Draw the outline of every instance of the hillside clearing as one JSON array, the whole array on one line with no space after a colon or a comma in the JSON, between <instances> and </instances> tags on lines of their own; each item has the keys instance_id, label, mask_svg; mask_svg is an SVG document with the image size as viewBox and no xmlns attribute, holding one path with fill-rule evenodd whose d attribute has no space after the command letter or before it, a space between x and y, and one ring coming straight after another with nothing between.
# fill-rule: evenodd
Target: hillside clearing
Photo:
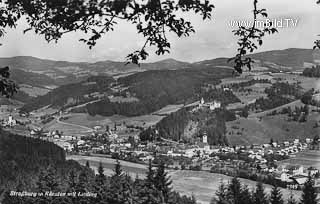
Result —
<instances>
[{"instance_id":1,"label":"hillside clearing","mask_svg":"<svg viewBox=\"0 0 320 204\"><path fill-rule=\"evenodd\" d=\"M258 144L269 143L270 139L272 138L279 141L298 139L312 138L320 132L320 127L315 128L314 126L316 121L319 120L317 113L311 113L308 118L308 122L302 123L291 121L287 121L285 115L265 116L260 119L252 117L248 118L240 118L236 120L227 123L227 138L231 145L245 145Z\"/></svg>"}]
</instances>

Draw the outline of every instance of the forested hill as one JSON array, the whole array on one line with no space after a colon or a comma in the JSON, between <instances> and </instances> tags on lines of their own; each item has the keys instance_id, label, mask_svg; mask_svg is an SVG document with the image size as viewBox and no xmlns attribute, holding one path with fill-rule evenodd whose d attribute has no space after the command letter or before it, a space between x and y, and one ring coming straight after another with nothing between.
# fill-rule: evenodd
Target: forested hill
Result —
<instances>
[{"instance_id":1,"label":"forested hill","mask_svg":"<svg viewBox=\"0 0 320 204\"><path fill-rule=\"evenodd\" d=\"M33 86L40 87L44 87L52 85L58 85L55 81L55 80L45 75L41 74L34 73L25 71L20 69L12 69L11 71L10 69L11 78L18 84L27 84Z\"/></svg>"},{"instance_id":2,"label":"forested hill","mask_svg":"<svg viewBox=\"0 0 320 204\"><path fill-rule=\"evenodd\" d=\"M62 107L75 105L83 103L87 101L93 100L94 96L91 94L96 93L105 93L110 92L109 88L111 83L114 82L114 78L107 76L91 76L87 80L77 83L63 85L57 88L42 96L37 97L32 99L29 103L25 104L21 109L22 112L29 112L33 110L38 109L45 106L49 106L53 107L62 108Z\"/></svg>"},{"instance_id":3,"label":"forested hill","mask_svg":"<svg viewBox=\"0 0 320 204\"><path fill-rule=\"evenodd\" d=\"M130 116L142 115L150 113L160 109L169 104L180 104L193 102L199 99L199 92L202 85L207 83L215 85L221 82L220 79L232 76L233 72L231 69L217 68L203 68L195 69L172 70L159 70L142 72L118 79L119 84L128 88L119 94L124 96L128 93L133 96L139 99L139 101L122 103L116 102L111 102L108 100L101 101L89 104L86 106L86 110L89 114L94 115L98 114L108 116L115 114Z\"/></svg>"},{"instance_id":4,"label":"forested hill","mask_svg":"<svg viewBox=\"0 0 320 204\"><path fill-rule=\"evenodd\" d=\"M168 116L164 118L154 127L150 127L140 133L140 138L142 141L158 139L157 137L159 134L163 138L169 139L175 141L193 142L198 139L196 138L201 139L205 131L208 137L208 143L211 145L228 145L228 141L226 135L226 122L231 121L236 119L234 112L229 111L223 108L213 111L205 110L201 110L193 112L186 108L182 108L176 112L172 113ZM154 134L156 129L158 131L158 135Z\"/></svg>"},{"instance_id":5,"label":"forested hill","mask_svg":"<svg viewBox=\"0 0 320 204\"><path fill-rule=\"evenodd\" d=\"M193 97L198 94L201 86L206 83L209 83L214 85L220 83L222 78L224 78L232 76L232 70L226 69L204 68L197 69L189 69L169 71L149 71L140 73L119 79L119 83L125 86L129 87L128 91L133 94L141 100L160 99L165 98L168 104L179 103L183 102Z\"/></svg>"},{"instance_id":6,"label":"forested hill","mask_svg":"<svg viewBox=\"0 0 320 204\"><path fill-rule=\"evenodd\" d=\"M0 201L1 199L1 195L5 190L14 189L18 186L22 189L31 190L36 186L37 178L41 170L45 169L50 165L54 166L57 172L58 181L59 180L67 179L68 173L72 169L81 170L82 168L79 164L73 161L65 161L65 154L64 150L53 143L38 139L31 138L13 134L0 130Z\"/></svg>"}]
</instances>

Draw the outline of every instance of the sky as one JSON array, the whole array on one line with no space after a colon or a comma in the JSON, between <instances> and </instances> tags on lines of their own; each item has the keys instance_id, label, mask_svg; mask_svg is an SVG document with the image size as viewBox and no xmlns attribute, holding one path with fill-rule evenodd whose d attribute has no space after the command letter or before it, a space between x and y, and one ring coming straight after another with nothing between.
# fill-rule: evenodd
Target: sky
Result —
<instances>
[{"instance_id":1,"label":"sky","mask_svg":"<svg viewBox=\"0 0 320 204\"><path fill-rule=\"evenodd\" d=\"M0 39L0 43L4 44L0 48L0 57L23 56L32 56L45 59L94 62L107 60L124 61L126 56L131 52L140 48L144 44L144 39L136 32L135 27L125 22L119 22L114 31L108 33L98 41L97 45L91 50L83 43L78 41L84 34L76 32L65 35L56 43L47 43L43 36L36 35L32 30L23 35L23 31L27 25L22 20L16 29L8 30L6 36ZM184 15L195 27L196 33L184 38L178 38L170 34L168 35L171 43L171 53L163 56L157 56L151 51L148 61L155 61L170 58L183 61L193 62L220 57L231 57L236 53L237 45L237 39L233 36L231 22L242 20L246 22L252 19L252 4L253 0L209 0L215 5L212 20L208 21L204 21L199 17L189 13ZM259 8L266 8L269 15L269 19L283 20L283 28L278 27L279 33L265 37L263 46L259 48L259 51L293 48L312 48L313 42L320 33L320 27L316 25L320 22L320 5L316 5L316 0L259 0ZM285 19L291 19L296 25L285 26Z\"/></svg>"}]
</instances>

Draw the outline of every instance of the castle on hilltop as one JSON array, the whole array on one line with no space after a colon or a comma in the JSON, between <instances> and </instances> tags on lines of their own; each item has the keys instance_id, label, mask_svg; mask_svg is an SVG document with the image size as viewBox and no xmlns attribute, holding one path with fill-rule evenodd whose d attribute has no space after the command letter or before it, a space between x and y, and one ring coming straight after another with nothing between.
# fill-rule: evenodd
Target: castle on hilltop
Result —
<instances>
[{"instance_id":1,"label":"castle on hilltop","mask_svg":"<svg viewBox=\"0 0 320 204\"><path fill-rule=\"evenodd\" d=\"M209 102L205 103L204 99L202 97L199 104L199 108L206 107L210 109L210 110L214 110L221 107L221 102L214 100L213 102Z\"/></svg>"}]
</instances>

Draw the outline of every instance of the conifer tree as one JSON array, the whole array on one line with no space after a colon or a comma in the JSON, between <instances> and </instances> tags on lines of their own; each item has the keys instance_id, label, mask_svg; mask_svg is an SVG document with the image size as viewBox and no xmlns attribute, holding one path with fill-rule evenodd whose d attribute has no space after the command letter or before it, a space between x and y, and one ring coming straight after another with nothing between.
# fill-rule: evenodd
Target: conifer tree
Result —
<instances>
[{"instance_id":1,"label":"conifer tree","mask_svg":"<svg viewBox=\"0 0 320 204\"><path fill-rule=\"evenodd\" d=\"M241 184L238 178L237 177L233 177L235 178L232 178L231 182L228 187L228 199L231 203L236 204L240 204L241 192Z\"/></svg>"},{"instance_id":2,"label":"conifer tree","mask_svg":"<svg viewBox=\"0 0 320 204\"><path fill-rule=\"evenodd\" d=\"M154 172L152 168L152 161L150 160L149 159L148 168L146 179L147 181L153 184L154 180Z\"/></svg>"},{"instance_id":3,"label":"conifer tree","mask_svg":"<svg viewBox=\"0 0 320 204\"><path fill-rule=\"evenodd\" d=\"M287 204L297 204L296 200L294 199L292 191L290 192L290 196L288 200Z\"/></svg>"},{"instance_id":4,"label":"conifer tree","mask_svg":"<svg viewBox=\"0 0 320 204\"><path fill-rule=\"evenodd\" d=\"M118 159L117 158L114 170L114 175L112 176L122 176L123 173L122 168Z\"/></svg>"},{"instance_id":5,"label":"conifer tree","mask_svg":"<svg viewBox=\"0 0 320 204\"><path fill-rule=\"evenodd\" d=\"M317 196L316 189L314 187L314 183L312 178L310 174L309 173L308 179L305 183L304 185L302 194L300 204L317 204Z\"/></svg>"},{"instance_id":6,"label":"conifer tree","mask_svg":"<svg viewBox=\"0 0 320 204\"><path fill-rule=\"evenodd\" d=\"M58 190L59 184L57 180L56 171L56 169L51 165L49 165L46 169L41 171L38 178L37 185L37 192L42 193L48 192L51 191L53 192ZM32 202L32 203L36 204L49 203L53 203L56 199L52 197L44 196L38 196L34 198L31 198Z\"/></svg>"},{"instance_id":7,"label":"conifer tree","mask_svg":"<svg viewBox=\"0 0 320 204\"><path fill-rule=\"evenodd\" d=\"M106 192L107 202L107 203L122 204L129 204L133 203L134 198L133 197L133 182L131 178L127 175L123 173L122 168L118 159L115 165L114 173L110 179L110 185Z\"/></svg>"},{"instance_id":8,"label":"conifer tree","mask_svg":"<svg viewBox=\"0 0 320 204\"><path fill-rule=\"evenodd\" d=\"M76 192L86 192L88 189L88 183L89 183L87 172L84 170L82 170L79 175L78 177L78 181L76 187Z\"/></svg>"},{"instance_id":9,"label":"conifer tree","mask_svg":"<svg viewBox=\"0 0 320 204\"><path fill-rule=\"evenodd\" d=\"M101 186L103 186L105 182L106 178L105 174L104 173L104 169L101 162L100 161L98 168L98 174L96 176L96 185Z\"/></svg>"},{"instance_id":10,"label":"conifer tree","mask_svg":"<svg viewBox=\"0 0 320 204\"><path fill-rule=\"evenodd\" d=\"M227 188L224 184L222 181L219 187L218 191L216 191L216 194L215 192L217 198L216 199L211 201L212 204L226 204L228 203L228 199Z\"/></svg>"},{"instance_id":11,"label":"conifer tree","mask_svg":"<svg viewBox=\"0 0 320 204\"><path fill-rule=\"evenodd\" d=\"M106 185L106 177L104 173L104 169L101 162L100 161L98 168L98 173L95 177L95 181L94 190L97 194L97 198L95 199L95 203L97 204L101 203L101 204L105 202L106 198L105 188L107 188Z\"/></svg>"},{"instance_id":12,"label":"conifer tree","mask_svg":"<svg viewBox=\"0 0 320 204\"><path fill-rule=\"evenodd\" d=\"M165 203L168 203L170 198L171 190L172 192L172 188L171 186L172 182L168 174L165 170L165 164L162 162L160 162L154 177L154 184L157 190L162 193L163 198Z\"/></svg>"},{"instance_id":13,"label":"conifer tree","mask_svg":"<svg viewBox=\"0 0 320 204\"><path fill-rule=\"evenodd\" d=\"M37 182L37 187L39 192L52 191L56 191L58 188L59 184L57 180L56 173L56 169L51 165L49 165L47 169L41 171Z\"/></svg>"},{"instance_id":14,"label":"conifer tree","mask_svg":"<svg viewBox=\"0 0 320 204\"><path fill-rule=\"evenodd\" d=\"M88 168L90 168L90 164L88 160L87 159L85 167L86 166Z\"/></svg>"},{"instance_id":15,"label":"conifer tree","mask_svg":"<svg viewBox=\"0 0 320 204\"><path fill-rule=\"evenodd\" d=\"M143 181L138 183L137 188L138 188L136 196L139 204L156 204L161 203L163 199L160 191L157 190L154 184L155 178L154 180L155 173L153 169L152 168L152 163L150 159L149 162L148 169L146 177L147 178Z\"/></svg>"},{"instance_id":16,"label":"conifer tree","mask_svg":"<svg viewBox=\"0 0 320 204\"><path fill-rule=\"evenodd\" d=\"M282 196L281 190L275 185L272 189L270 197L270 204L284 204L284 202Z\"/></svg>"},{"instance_id":17,"label":"conifer tree","mask_svg":"<svg viewBox=\"0 0 320 204\"><path fill-rule=\"evenodd\" d=\"M79 204L77 203L84 204L90 204L94 202L94 198L92 197L83 197L78 195L80 193L92 192L92 185L91 187L92 182L91 182L88 169L82 169L78 177L78 181L77 183L75 192L77 193L77 196L76 198L74 203Z\"/></svg>"},{"instance_id":18,"label":"conifer tree","mask_svg":"<svg viewBox=\"0 0 320 204\"><path fill-rule=\"evenodd\" d=\"M241 190L240 199L239 203L242 204L253 204L253 200L252 195L248 187L247 186L243 186Z\"/></svg>"},{"instance_id":19,"label":"conifer tree","mask_svg":"<svg viewBox=\"0 0 320 204\"><path fill-rule=\"evenodd\" d=\"M70 192L74 192L76 188L77 184L77 177L76 173L74 169L72 169L69 173L68 179L67 184L68 182L68 186L67 191Z\"/></svg>"},{"instance_id":20,"label":"conifer tree","mask_svg":"<svg viewBox=\"0 0 320 204\"><path fill-rule=\"evenodd\" d=\"M254 204L268 204L267 196L266 196L262 182L258 182L256 186L256 189L254 193Z\"/></svg>"}]
</instances>

